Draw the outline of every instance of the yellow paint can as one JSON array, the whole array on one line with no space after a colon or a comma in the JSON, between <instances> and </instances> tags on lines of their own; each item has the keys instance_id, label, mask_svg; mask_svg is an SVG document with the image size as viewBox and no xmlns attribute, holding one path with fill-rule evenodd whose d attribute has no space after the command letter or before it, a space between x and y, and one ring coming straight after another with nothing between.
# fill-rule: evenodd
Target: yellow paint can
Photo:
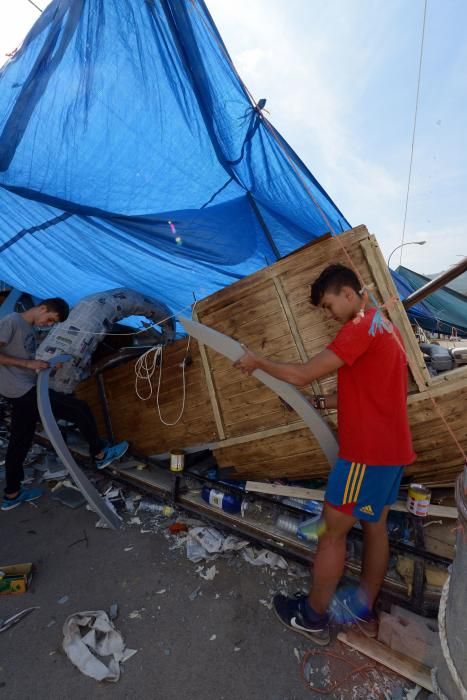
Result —
<instances>
[{"instance_id":1,"label":"yellow paint can","mask_svg":"<svg viewBox=\"0 0 467 700\"><path fill-rule=\"evenodd\" d=\"M407 498L407 510L413 514L421 517L425 517L428 515L428 511L431 498L431 491L426 487L421 484L413 483L409 486Z\"/></svg>"}]
</instances>

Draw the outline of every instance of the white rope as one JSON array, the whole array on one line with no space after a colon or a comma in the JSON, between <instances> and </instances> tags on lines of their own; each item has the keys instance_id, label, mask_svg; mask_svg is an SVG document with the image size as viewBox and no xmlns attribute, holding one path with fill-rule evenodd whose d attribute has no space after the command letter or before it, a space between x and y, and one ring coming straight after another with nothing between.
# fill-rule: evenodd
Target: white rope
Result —
<instances>
[{"instance_id":1,"label":"white rope","mask_svg":"<svg viewBox=\"0 0 467 700\"><path fill-rule=\"evenodd\" d=\"M156 405L160 421L167 426L174 426L180 421L184 412L186 400L186 385L185 370L187 358L191 338L189 335L184 358L181 363L182 369L182 388L183 394L181 410L177 418L174 422L168 422L162 416L159 400L162 377L163 353L163 346L159 345L149 349L139 357L135 364L135 391L139 399L145 401L149 400L153 394L153 389L152 380L159 360L159 372L156 397ZM140 392L138 382L147 382L148 386L148 394L143 396ZM153 352L153 358L149 358Z\"/></svg>"},{"instance_id":2,"label":"white rope","mask_svg":"<svg viewBox=\"0 0 467 700\"><path fill-rule=\"evenodd\" d=\"M467 700L467 692L460 678L450 652L447 636L446 625L446 609L449 592L451 576L448 577L443 587L440 603L438 616L439 630L439 637L443 656L454 683L459 691L462 700ZM434 667L431 672L432 681L435 691L441 700L450 700L444 694L440 688L437 679L437 673L438 669Z\"/></svg>"},{"instance_id":3,"label":"white rope","mask_svg":"<svg viewBox=\"0 0 467 700\"><path fill-rule=\"evenodd\" d=\"M143 353L137 360L135 364L135 391L139 399L144 401L149 400L152 396L153 391L152 384L152 379L157 365L157 361L160 356L162 356L162 345L158 345ZM147 396L142 396L139 391L137 383L141 381L149 383L149 392ZM149 360L151 353L154 353L151 364Z\"/></svg>"}]
</instances>

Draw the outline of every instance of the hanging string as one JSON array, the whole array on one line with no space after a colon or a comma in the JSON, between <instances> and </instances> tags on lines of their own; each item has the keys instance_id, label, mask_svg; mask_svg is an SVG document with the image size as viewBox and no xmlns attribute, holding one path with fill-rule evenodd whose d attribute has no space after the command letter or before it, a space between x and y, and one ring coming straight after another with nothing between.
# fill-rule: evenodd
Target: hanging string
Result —
<instances>
[{"instance_id":1,"label":"hanging string","mask_svg":"<svg viewBox=\"0 0 467 700\"><path fill-rule=\"evenodd\" d=\"M399 265L402 265L402 253L404 242L409 198L414 151L415 136L416 132L418 110L420 89L421 79L421 75L423 56L425 30L427 9L427 0L425 0L421 42L418 75L417 88L415 106L415 110L412 137L409 169L405 205L400 255Z\"/></svg>"},{"instance_id":2,"label":"hanging string","mask_svg":"<svg viewBox=\"0 0 467 700\"><path fill-rule=\"evenodd\" d=\"M27 0L31 5L35 7L38 11L42 13L43 11L42 9L33 2L33 0Z\"/></svg>"}]
</instances>

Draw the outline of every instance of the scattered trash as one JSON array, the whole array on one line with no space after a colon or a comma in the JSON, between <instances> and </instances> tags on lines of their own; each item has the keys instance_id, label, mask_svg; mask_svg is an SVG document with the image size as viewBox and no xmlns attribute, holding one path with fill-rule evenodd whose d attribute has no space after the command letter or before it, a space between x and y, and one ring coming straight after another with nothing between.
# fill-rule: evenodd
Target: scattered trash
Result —
<instances>
[{"instance_id":1,"label":"scattered trash","mask_svg":"<svg viewBox=\"0 0 467 700\"><path fill-rule=\"evenodd\" d=\"M47 626L45 627L50 628L56 624L56 620L54 617L47 625Z\"/></svg>"},{"instance_id":2,"label":"scattered trash","mask_svg":"<svg viewBox=\"0 0 467 700\"><path fill-rule=\"evenodd\" d=\"M200 590L201 592L201 586L198 586L197 588L192 591L189 595L189 599L192 601L194 601L198 595L201 595Z\"/></svg>"},{"instance_id":3,"label":"scattered trash","mask_svg":"<svg viewBox=\"0 0 467 700\"><path fill-rule=\"evenodd\" d=\"M131 525L141 525L142 523L141 519L137 516L135 517L130 518L129 523Z\"/></svg>"},{"instance_id":4,"label":"scattered trash","mask_svg":"<svg viewBox=\"0 0 467 700\"><path fill-rule=\"evenodd\" d=\"M69 600L69 596L67 595L65 595L57 599L57 603L61 605L62 605L68 602Z\"/></svg>"},{"instance_id":5,"label":"scattered trash","mask_svg":"<svg viewBox=\"0 0 467 700\"><path fill-rule=\"evenodd\" d=\"M129 619L142 619L142 615L141 613L146 609L144 608L141 609L132 611L129 615Z\"/></svg>"},{"instance_id":6,"label":"scattered trash","mask_svg":"<svg viewBox=\"0 0 467 700\"><path fill-rule=\"evenodd\" d=\"M259 549L249 546L242 550L242 556L247 562L255 566L268 566L274 569L280 568L281 569L287 569L288 565L284 558L278 554L266 549Z\"/></svg>"},{"instance_id":7,"label":"scattered trash","mask_svg":"<svg viewBox=\"0 0 467 700\"><path fill-rule=\"evenodd\" d=\"M119 680L120 674L120 665L137 653L137 650L127 649L122 636L115 628L105 611L88 611L76 613L68 617L63 627L63 648L70 661L84 674L99 681L105 680L115 682ZM108 666L95 656L112 656Z\"/></svg>"},{"instance_id":8,"label":"scattered trash","mask_svg":"<svg viewBox=\"0 0 467 700\"><path fill-rule=\"evenodd\" d=\"M214 634L210 637L209 641L213 641L216 640L217 637L216 634Z\"/></svg>"},{"instance_id":9,"label":"scattered trash","mask_svg":"<svg viewBox=\"0 0 467 700\"><path fill-rule=\"evenodd\" d=\"M52 499L58 501L62 504L74 509L80 507L86 503L86 500L80 491L74 487L63 486L61 484L57 490L53 489Z\"/></svg>"},{"instance_id":10,"label":"scattered trash","mask_svg":"<svg viewBox=\"0 0 467 700\"><path fill-rule=\"evenodd\" d=\"M219 572L215 565L213 565L204 572L202 571L199 572L200 577L204 579L209 581L214 579L217 573L219 573Z\"/></svg>"},{"instance_id":11,"label":"scattered trash","mask_svg":"<svg viewBox=\"0 0 467 700\"><path fill-rule=\"evenodd\" d=\"M118 616L118 604L113 602L110 606L109 611L109 617L111 621L115 620Z\"/></svg>"},{"instance_id":12,"label":"scattered trash","mask_svg":"<svg viewBox=\"0 0 467 700\"><path fill-rule=\"evenodd\" d=\"M124 550L126 552L132 551L134 548L133 544L132 546L125 547Z\"/></svg>"},{"instance_id":13,"label":"scattered trash","mask_svg":"<svg viewBox=\"0 0 467 700\"><path fill-rule=\"evenodd\" d=\"M187 557L196 564L203 559L209 560L218 554L229 551L235 551L246 547L249 543L234 536L230 536L226 537L220 532L214 528L200 527L194 527L189 530L186 543L187 551Z\"/></svg>"},{"instance_id":14,"label":"scattered trash","mask_svg":"<svg viewBox=\"0 0 467 700\"><path fill-rule=\"evenodd\" d=\"M7 630L18 623L21 620L28 615L34 610L38 609L38 605L34 607L27 608L12 616L4 620L0 620L0 633Z\"/></svg>"},{"instance_id":15,"label":"scattered trash","mask_svg":"<svg viewBox=\"0 0 467 700\"><path fill-rule=\"evenodd\" d=\"M163 503L159 503L148 499L142 499L139 504L138 511L154 513L160 514L164 516L169 517L175 513L174 508Z\"/></svg>"},{"instance_id":16,"label":"scattered trash","mask_svg":"<svg viewBox=\"0 0 467 700\"><path fill-rule=\"evenodd\" d=\"M270 610L272 609L272 602L268 601L264 599L260 599L259 602L263 605Z\"/></svg>"},{"instance_id":17,"label":"scattered trash","mask_svg":"<svg viewBox=\"0 0 467 700\"><path fill-rule=\"evenodd\" d=\"M28 588L32 579L33 567L32 563L25 563L23 564L0 566L0 594L15 594L24 593Z\"/></svg>"},{"instance_id":18,"label":"scattered trash","mask_svg":"<svg viewBox=\"0 0 467 700\"><path fill-rule=\"evenodd\" d=\"M165 587L164 589L162 589L158 591L156 591L156 593L157 595L161 595L165 593L166 591Z\"/></svg>"},{"instance_id":19,"label":"scattered trash","mask_svg":"<svg viewBox=\"0 0 467 700\"><path fill-rule=\"evenodd\" d=\"M177 522L172 524L168 526L168 528L172 535L173 534L178 534L182 532L186 532L188 531L188 527L185 523Z\"/></svg>"}]
</instances>

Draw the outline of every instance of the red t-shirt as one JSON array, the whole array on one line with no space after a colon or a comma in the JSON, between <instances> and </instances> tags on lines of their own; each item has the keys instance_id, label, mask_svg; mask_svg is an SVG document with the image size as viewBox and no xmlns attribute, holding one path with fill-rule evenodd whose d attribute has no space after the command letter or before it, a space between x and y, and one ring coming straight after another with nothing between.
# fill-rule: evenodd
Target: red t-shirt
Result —
<instances>
[{"instance_id":1,"label":"red t-shirt","mask_svg":"<svg viewBox=\"0 0 467 700\"><path fill-rule=\"evenodd\" d=\"M393 332L376 332L375 336L368 334L376 309L369 309L359 323L349 321L344 325L328 348L345 363L338 371L338 423L339 457L369 465L407 465L415 460L407 413L407 393L408 375L406 357L393 334L397 334L402 345L402 338L397 328L393 327Z\"/></svg>"}]
</instances>

